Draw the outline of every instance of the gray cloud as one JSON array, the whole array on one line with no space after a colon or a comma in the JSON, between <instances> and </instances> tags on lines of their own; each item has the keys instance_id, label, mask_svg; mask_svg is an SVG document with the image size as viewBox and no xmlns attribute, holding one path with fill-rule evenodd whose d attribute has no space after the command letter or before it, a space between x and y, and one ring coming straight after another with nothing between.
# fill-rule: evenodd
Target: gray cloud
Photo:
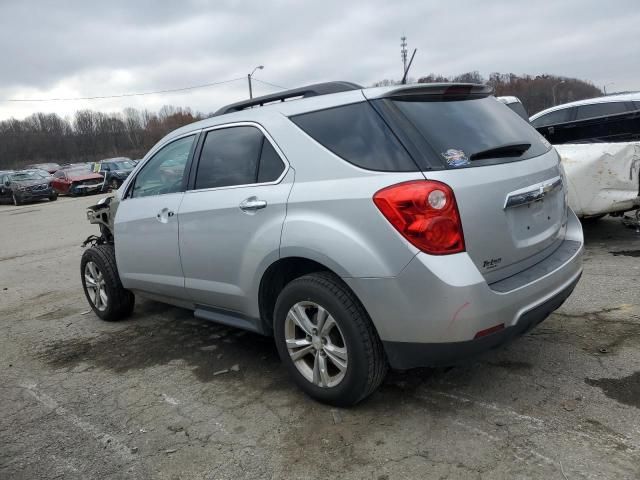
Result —
<instances>
[{"instance_id":1,"label":"gray cloud","mask_svg":"<svg viewBox=\"0 0 640 480\"><path fill-rule=\"evenodd\" d=\"M255 65L264 64L266 69L255 74L257 78L288 87L332 79L350 80L367 85L381 79L401 77L399 35L406 33L410 48L419 48L411 75L418 76L433 72L449 75L477 69L485 75L493 71L536 74L551 73L588 79L601 86L613 82L610 90L640 89L640 64L636 59L640 36L640 10L634 0L621 0L607 4L592 0L538 1L456 0L442 1L408 0L403 2L326 0L322 2L274 1L197 1L169 2L112 0L108 2L17 2L0 6L0 99L86 96L166 89L245 76ZM24 103L0 102L0 118L25 116L36 111L55 111L64 115L82 107L116 111L128 106L156 109L165 104L181 105L206 112L247 95L246 80L227 85L177 94L95 101ZM275 90L271 87L256 82L258 95Z\"/></svg>"}]
</instances>

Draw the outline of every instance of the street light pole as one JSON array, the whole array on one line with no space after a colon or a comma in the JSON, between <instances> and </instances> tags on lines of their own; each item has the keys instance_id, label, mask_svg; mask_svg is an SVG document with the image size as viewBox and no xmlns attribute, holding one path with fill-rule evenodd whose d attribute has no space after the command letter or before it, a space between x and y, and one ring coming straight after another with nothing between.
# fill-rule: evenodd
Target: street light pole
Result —
<instances>
[{"instance_id":1,"label":"street light pole","mask_svg":"<svg viewBox=\"0 0 640 480\"><path fill-rule=\"evenodd\" d=\"M563 84L566 82L563 80L559 82L552 86L553 105L554 107L557 103L555 90L558 85Z\"/></svg>"},{"instance_id":2,"label":"street light pole","mask_svg":"<svg viewBox=\"0 0 640 480\"><path fill-rule=\"evenodd\" d=\"M249 74L247 75L248 79L249 95L250 99L254 98L253 97L252 90L252 81L251 83L252 76L255 72L255 71L259 69L263 69L265 67L262 65L258 65L260 66L255 67L253 71Z\"/></svg>"}]
</instances>

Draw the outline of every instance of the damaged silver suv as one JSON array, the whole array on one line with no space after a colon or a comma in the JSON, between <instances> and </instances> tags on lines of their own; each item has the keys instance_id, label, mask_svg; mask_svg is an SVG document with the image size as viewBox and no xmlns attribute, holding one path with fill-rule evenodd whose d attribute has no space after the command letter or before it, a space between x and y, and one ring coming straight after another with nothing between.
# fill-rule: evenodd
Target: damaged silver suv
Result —
<instances>
[{"instance_id":1,"label":"damaged silver suv","mask_svg":"<svg viewBox=\"0 0 640 480\"><path fill-rule=\"evenodd\" d=\"M93 310L103 320L119 320L132 313L135 294L190 309L200 318L274 337L282 362L300 387L314 398L335 405L353 405L368 396L380 385L389 367L401 369L452 364L502 344L531 329L562 304L574 288L582 272L583 237L580 224L567 205L566 184L556 151L525 121L495 98L488 86L465 84L426 84L365 89L347 82L332 82L291 90L223 107L214 117L173 131L152 148L114 196L89 209L89 220L100 225L101 234L90 238L81 262L82 285Z\"/></svg>"}]
</instances>

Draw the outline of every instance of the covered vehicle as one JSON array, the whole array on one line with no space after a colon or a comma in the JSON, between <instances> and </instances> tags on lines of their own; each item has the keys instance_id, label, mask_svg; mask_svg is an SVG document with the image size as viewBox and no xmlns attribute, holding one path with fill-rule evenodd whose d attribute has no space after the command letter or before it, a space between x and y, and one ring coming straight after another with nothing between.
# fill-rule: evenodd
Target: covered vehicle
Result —
<instances>
[{"instance_id":1,"label":"covered vehicle","mask_svg":"<svg viewBox=\"0 0 640 480\"><path fill-rule=\"evenodd\" d=\"M103 176L97 173L93 172L89 166L85 164L79 164L58 170L54 174L54 179L50 182L56 193L72 195L81 195L102 192L105 180Z\"/></svg>"},{"instance_id":2,"label":"covered vehicle","mask_svg":"<svg viewBox=\"0 0 640 480\"><path fill-rule=\"evenodd\" d=\"M11 200L16 205L20 205L26 202L38 200L47 198L52 201L57 200L57 194L51 187L49 180L37 173L26 171L4 173L0 178L0 198L3 200Z\"/></svg>"},{"instance_id":3,"label":"covered vehicle","mask_svg":"<svg viewBox=\"0 0 640 480\"><path fill-rule=\"evenodd\" d=\"M106 184L108 187L114 190L119 188L124 181L134 169L136 165L133 161L125 157L105 159L95 163L92 167L93 171L104 176Z\"/></svg>"},{"instance_id":4,"label":"covered vehicle","mask_svg":"<svg viewBox=\"0 0 640 480\"><path fill-rule=\"evenodd\" d=\"M47 163L41 163L28 165L24 168L27 169L39 169L44 170L51 174L55 173L55 172L61 168L59 164L51 162Z\"/></svg>"}]
</instances>

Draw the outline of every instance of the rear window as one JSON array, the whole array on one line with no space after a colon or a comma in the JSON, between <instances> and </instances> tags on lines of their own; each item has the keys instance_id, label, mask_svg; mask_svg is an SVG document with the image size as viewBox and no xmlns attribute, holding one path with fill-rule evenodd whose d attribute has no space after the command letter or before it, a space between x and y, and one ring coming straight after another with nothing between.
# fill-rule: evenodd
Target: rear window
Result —
<instances>
[{"instance_id":1,"label":"rear window","mask_svg":"<svg viewBox=\"0 0 640 480\"><path fill-rule=\"evenodd\" d=\"M291 117L293 122L304 131L322 145L343 159L361 168L378 171L418 171L416 164L380 116L368 102L362 102L303 114Z\"/></svg>"},{"instance_id":2,"label":"rear window","mask_svg":"<svg viewBox=\"0 0 640 480\"><path fill-rule=\"evenodd\" d=\"M390 100L404 115L422 135L446 167L477 166L522 160L538 156L548 151L551 147L530 124L494 97L485 97L446 101Z\"/></svg>"}]
</instances>

